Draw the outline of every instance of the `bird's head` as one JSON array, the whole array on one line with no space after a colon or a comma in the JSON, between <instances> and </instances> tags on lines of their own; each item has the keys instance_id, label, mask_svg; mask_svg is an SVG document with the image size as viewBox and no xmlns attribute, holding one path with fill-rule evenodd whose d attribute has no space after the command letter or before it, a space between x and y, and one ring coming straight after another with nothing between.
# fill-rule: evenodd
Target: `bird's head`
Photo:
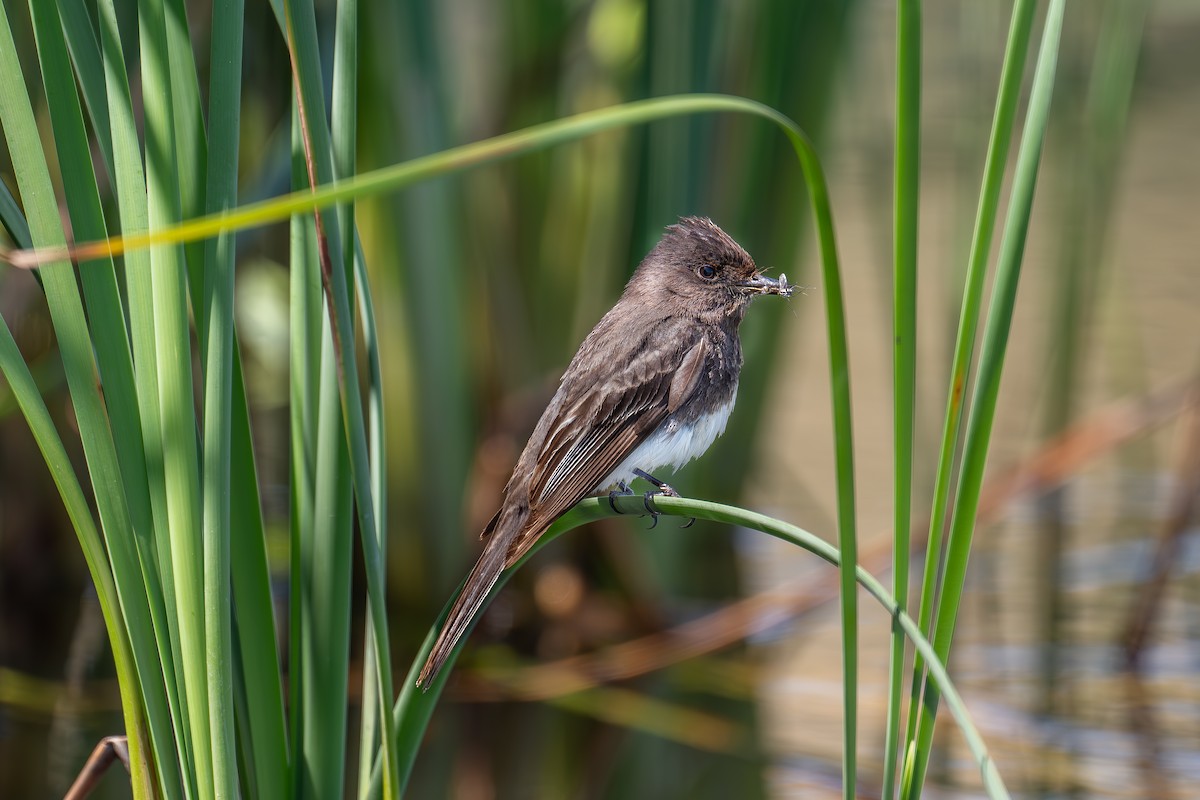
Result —
<instances>
[{"instance_id":1,"label":"bird's head","mask_svg":"<svg viewBox=\"0 0 1200 800\"><path fill-rule=\"evenodd\" d=\"M716 224L704 217L684 217L676 224L668 227L662 238L645 258L631 279L628 290L635 292L641 302L660 303L679 302L698 317L723 316L740 319L750 300L759 295L774 294L789 297L793 289L782 274L778 279L767 277L759 271L750 255Z\"/></svg>"}]
</instances>

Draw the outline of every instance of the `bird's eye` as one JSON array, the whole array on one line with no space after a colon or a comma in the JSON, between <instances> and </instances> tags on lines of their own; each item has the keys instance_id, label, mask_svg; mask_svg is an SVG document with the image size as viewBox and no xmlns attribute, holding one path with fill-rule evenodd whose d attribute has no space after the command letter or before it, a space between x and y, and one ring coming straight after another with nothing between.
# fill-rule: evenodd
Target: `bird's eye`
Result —
<instances>
[{"instance_id":1,"label":"bird's eye","mask_svg":"<svg viewBox=\"0 0 1200 800\"><path fill-rule=\"evenodd\" d=\"M716 271L715 267L709 264L704 264L697 268L697 273L703 280L712 280L716 275Z\"/></svg>"}]
</instances>

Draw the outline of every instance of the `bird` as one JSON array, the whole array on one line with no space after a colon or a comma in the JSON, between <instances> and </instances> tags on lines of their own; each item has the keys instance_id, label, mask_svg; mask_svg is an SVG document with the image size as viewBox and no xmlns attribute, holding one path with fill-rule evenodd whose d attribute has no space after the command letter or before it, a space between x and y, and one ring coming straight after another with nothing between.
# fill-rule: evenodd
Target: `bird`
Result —
<instances>
[{"instance_id":1,"label":"bird","mask_svg":"<svg viewBox=\"0 0 1200 800\"><path fill-rule=\"evenodd\" d=\"M793 290L783 273L776 279L764 275L742 247L707 217L688 216L669 227L632 274L617 302L584 338L522 452L505 487L500 507L482 531L483 550L453 605L418 676L417 685L428 690L504 570L522 558L555 521L583 498L615 488L626 495L635 476L647 479L661 492L677 496L673 488L651 475L656 469L677 469L703 453L724 430L734 405L743 358L738 332L750 301L761 295L791 296Z\"/></svg>"}]
</instances>

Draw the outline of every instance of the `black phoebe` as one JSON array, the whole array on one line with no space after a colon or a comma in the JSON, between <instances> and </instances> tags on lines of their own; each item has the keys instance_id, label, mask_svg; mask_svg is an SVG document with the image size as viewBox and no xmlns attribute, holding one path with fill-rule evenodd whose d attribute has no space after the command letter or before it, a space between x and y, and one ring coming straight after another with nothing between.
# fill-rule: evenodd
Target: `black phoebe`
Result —
<instances>
[{"instance_id":1,"label":"black phoebe","mask_svg":"<svg viewBox=\"0 0 1200 800\"><path fill-rule=\"evenodd\" d=\"M586 496L617 485L627 492L627 482L663 466L678 468L704 452L724 429L734 404L743 357L737 332L751 298L763 294L790 296L792 289L782 274L778 280L761 275L748 253L708 218L689 217L670 227L631 277L620 299L584 339L523 451L506 486L501 507L482 532L484 550L455 603L418 678L418 685L429 687L503 570L521 558L557 518ZM655 481L658 488L673 494L669 486Z\"/></svg>"}]
</instances>

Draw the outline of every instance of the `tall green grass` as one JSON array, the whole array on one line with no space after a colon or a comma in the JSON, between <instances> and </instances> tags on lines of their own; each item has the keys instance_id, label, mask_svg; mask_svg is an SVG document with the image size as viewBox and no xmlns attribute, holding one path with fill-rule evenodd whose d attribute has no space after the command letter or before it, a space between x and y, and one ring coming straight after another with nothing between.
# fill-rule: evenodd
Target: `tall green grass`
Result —
<instances>
[{"instance_id":1,"label":"tall green grass","mask_svg":"<svg viewBox=\"0 0 1200 800\"><path fill-rule=\"evenodd\" d=\"M817 149L787 112L816 121L832 82L813 77L846 26L846 11L822 3L763 3L737 12L702 4L693 17L638 9L612 1L597 5L644 36L640 62L614 62L588 76L598 104L580 113L547 100L504 110L513 132L452 147L449 131L454 117L472 109L443 99L406 94L403 120L381 122L378 108L364 109L364 50L379 59L379 31L362 31L355 0L339 0L324 50L318 8L311 1L272 2L287 82L277 82L292 192L282 198L239 204L248 12L238 0L218 0L211 9L207 57L190 28L182 0L140 0L135 9L104 1L29 2L39 84L3 81L0 114L20 201L0 203L0 217L17 248L41 248L11 257L35 262L54 326L87 471L78 476L7 324L0 325L0 367L40 447L74 526L99 595L122 692L134 797L338 797L446 790L436 776L412 780L448 672L425 694L414 689L411 675L397 686L396 633L423 629L427 615L399 615L395 596L437 596L437 608L465 552L462 509L473 438L471 365L493 351L471 339L472 288L490 278L498 309L518 294L547 306L577 298L578 311L544 323L529 309L521 322L524 363L561 364L565 332L590 314L589 282L538 264L532 253L504 247L506 222L549 229L576 224L589 251L581 253L573 236L549 243L600 270L591 247L624 262L642 252L661 223L710 203L753 233L782 227L763 249L774 263L786 263L796 248L806 204L812 210L827 328L838 509L836 551L788 525L727 506L663 498L663 512L740 524L804 545L840 568L844 680L844 796L855 797L861 765L856 757L858 680L857 586L861 584L890 611L894 626L886 750L886 795L917 796L924 780L938 699L946 698L993 797L1006 791L946 673L1050 99L1064 2L1049 3L970 403L964 402L999 195L1031 36L1035 3L1017 0L989 147L946 416L918 621L906 615L909 516L912 502L922 9L917 1L898 4L894 299L896 464L895 599L856 565L856 503L845 296L842 294L832 200ZM235 322L235 266L240 232L287 219L289 272L288 618L276 621L266 533L270 514L255 463L256 418L248 401ZM413 326L401 344L413 378L397 395L415 445L400 455L399 471L431 491L387 503L384 342L371 283L400 283ZM411 77L451 97L447 55L429 46L446 20L432 3L379 11L394 14L419 46L390 54L401 85ZM412 244L392 240L394 265L360 242L358 205L421 184L426 207L409 208ZM540 189L527 206L498 192L495 208L467 213L445 176L517 158L509 169ZM708 533L664 533L647 554L663 583L679 590L714 572L690 537ZM431 152L376 170L365 169L358 144L394 124L413 148ZM744 29L761 37L760 51L784 56L801 30L812 43L788 75L771 74L754 50L714 47ZM352 735L356 552L366 580L361 716ZM568 21L552 13L522 29L530 38L513 56L531 80L546 40ZM529 154L585 139L617 161L634 160L645 167L608 187L599 182L610 165L581 166L593 150L560 147L547 156ZM663 770L632 752L613 768L628 791L649 791ZM9 5L0 14L0 71L22 75ZM704 92L746 69L757 76L762 101ZM761 771L733 757L749 777L715 781L697 792L762 793ZM751 430L736 423L718 455L722 463L746 466ZM743 384L743 419L761 402L769 369L751 366ZM766 317L758 330L748 323L747 347L768 351L781 316ZM557 532L604 514L601 504L585 502L556 528ZM910 706L901 732L905 655L916 652ZM66 197L72 241L91 242L69 252L55 197ZM734 167L705 169L705 155L746 152ZM937 584L941 527L949 520L944 580ZM43 142L36 110L45 103L53 142ZM587 169L591 196L562 174ZM693 93L614 104L624 94ZM661 752L702 771L692 753ZM481 259L489 273L469 272L459 260ZM748 701L730 711L755 725ZM390 92L375 86L372 103L389 104ZM953 455L964 441L958 486ZM469 180L498 180L495 167ZM388 588L389 572L411 580Z\"/></svg>"}]
</instances>

